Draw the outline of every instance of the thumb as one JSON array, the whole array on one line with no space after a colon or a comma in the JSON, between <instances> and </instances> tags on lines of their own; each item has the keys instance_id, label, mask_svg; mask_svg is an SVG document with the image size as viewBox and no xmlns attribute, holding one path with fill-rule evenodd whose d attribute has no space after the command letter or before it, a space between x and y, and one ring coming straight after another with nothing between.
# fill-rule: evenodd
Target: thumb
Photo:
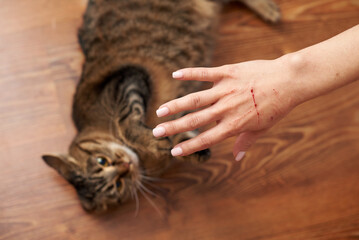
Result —
<instances>
[{"instance_id":1,"label":"thumb","mask_svg":"<svg viewBox=\"0 0 359 240\"><path fill-rule=\"evenodd\" d=\"M245 132L241 133L237 138L234 145L233 150L233 154L235 158L236 161L240 161L244 156L246 152L255 142L266 130L260 130L262 131Z\"/></svg>"}]
</instances>

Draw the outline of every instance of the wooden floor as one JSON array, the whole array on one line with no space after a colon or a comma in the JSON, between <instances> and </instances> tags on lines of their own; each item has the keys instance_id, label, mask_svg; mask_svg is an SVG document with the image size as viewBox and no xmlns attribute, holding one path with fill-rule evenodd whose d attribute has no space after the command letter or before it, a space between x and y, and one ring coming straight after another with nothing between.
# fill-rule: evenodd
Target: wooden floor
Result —
<instances>
[{"instance_id":1,"label":"wooden floor","mask_svg":"<svg viewBox=\"0 0 359 240\"><path fill-rule=\"evenodd\" d=\"M299 106L256 143L241 163L234 162L231 153L233 138L213 148L213 158L207 163L196 167L180 163L168 171L160 185L164 190L158 192L161 197L152 198L162 214L157 212L145 198L141 197L139 215L135 217L135 203L129 203L107 214L91 215L82 210L74 190L69 184L43 163L40 157L43 152L64 152L75 132L70 117L70 105L83 60L76 37L76 33L86 4L85 0L1 0L0 15L0 154L1 158L0 177L0 239L80 239L235 239L246 240L263 239L268 240L301 239L359 239L359 82ZM272 59L289 52L295 51L328 38L359 23L359 0L277 0L282 10L283 20L279 25L271 26L264 23L242 5L231 4L224 9L214 61L214 65L219 65L255 59Z\"/></svg>"}]
</instances>

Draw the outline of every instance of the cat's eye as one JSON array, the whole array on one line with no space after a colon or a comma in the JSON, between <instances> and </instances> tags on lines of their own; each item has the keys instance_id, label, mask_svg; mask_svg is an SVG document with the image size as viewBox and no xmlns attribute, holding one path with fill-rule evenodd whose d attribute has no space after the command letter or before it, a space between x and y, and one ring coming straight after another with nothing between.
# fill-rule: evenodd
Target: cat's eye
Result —
<instances>
[{"instance_id":1,"label":"cat's eye","mask_svg":"<svg viewBox=\"0 0 359 240\"><path fill-rule=\"evenodd\" d=\"M105 157L96 157L96 159L97 163L98 163L103 166L106 167L111 164L109 162Z\"/></svg>"},{"instance_id":2,"label":"cat's eye","mask_svg":"<svg viewBox=\"0 0 359 240\"><path fill-rule=\"evenodd\" d=\"M119 180L117 180L116 183L116 188L120 188L122 186L122 182Z\"/></svg>"}]
</instances>

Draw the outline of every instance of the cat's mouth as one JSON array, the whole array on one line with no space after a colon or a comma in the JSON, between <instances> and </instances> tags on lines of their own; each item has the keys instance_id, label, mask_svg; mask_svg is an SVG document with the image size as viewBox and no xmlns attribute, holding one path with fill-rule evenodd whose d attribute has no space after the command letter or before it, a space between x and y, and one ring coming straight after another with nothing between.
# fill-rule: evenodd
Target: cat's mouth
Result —
<instances>
[{"instance_id":1,"label":"cat's mouth","mask_svg":"<svg viewBox=\"0 0 359 240\"><path fill-rule=\"evenodd\" d=\"M135 169L133 162L124 162L126 163L122 163L122 168L124 169L120 172L119 176L120 180L122 178L127 178L131 179L132 177L132 176L136 170Z\"/></svg>"},{"instance_id":2,"label":"cat's mouth","mask_svg":"<svg viewBox=\"0 0 359 240\"><path fill-rule=\"evenodd\" d=\"M118 177L117 179L122 180L128 179L129 180L132 182L136 182L141 180L141 175L137 165L135 164L137 163L130 160L129 162L122 162L119 170Z\"/></svg>"}]
</instances>

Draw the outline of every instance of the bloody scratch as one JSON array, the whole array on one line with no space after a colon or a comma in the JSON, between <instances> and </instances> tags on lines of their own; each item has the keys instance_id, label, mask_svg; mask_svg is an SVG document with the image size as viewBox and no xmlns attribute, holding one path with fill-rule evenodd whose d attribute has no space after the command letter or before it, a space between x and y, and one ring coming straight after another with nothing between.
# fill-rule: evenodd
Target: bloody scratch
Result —
<instances>
[{"instance_id":1,"label":"bloody scratch","mask_svg":"<svg viewBox=\"0 0 359 240\"><path fill-rule=\"evenodd\" d=\"M253 88L252 87L251 92L254 105L257 115L258 124L259 126L259 120L260 120L259 116L260 114L259 113L255 99L254 92Z\"/></svg>"}]
</instances>

